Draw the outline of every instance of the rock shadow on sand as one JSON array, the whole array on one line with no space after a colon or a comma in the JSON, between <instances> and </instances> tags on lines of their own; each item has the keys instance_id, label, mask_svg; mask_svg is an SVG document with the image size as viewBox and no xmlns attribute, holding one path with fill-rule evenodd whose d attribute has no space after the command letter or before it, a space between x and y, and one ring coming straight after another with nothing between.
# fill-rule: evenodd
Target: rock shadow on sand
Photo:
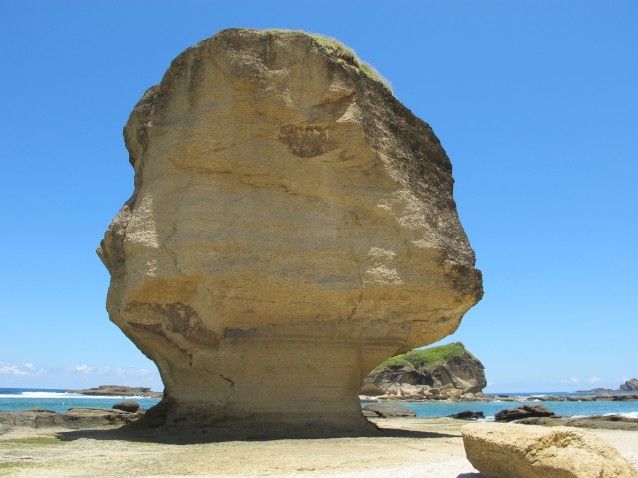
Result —
<instances>
[{"instance_id":1,"label":"rock shadow on sand","mask_svg":"<svg viewBox=\"0 0 638 478\"><path fill-rule=\"evenodd\" d=\"M192 444L237 441L262 441L314 439L353 438L408 438L441 439L458 438L458 435L436 432L409 430L394 428L382 428L372 424L365 431L359 430L353 431L328 429L322 426L312 427L272 427L261 425L251 427L247 425L237 426L232 424L204 427L194 427L187 429L168 427L143 427L138 424L128 424L116 429L93 429L71 430L57 433L56 437L62 441L70 441L86 438L98 440L116 440L168 444Z\"/></svg>"}]
</instances>

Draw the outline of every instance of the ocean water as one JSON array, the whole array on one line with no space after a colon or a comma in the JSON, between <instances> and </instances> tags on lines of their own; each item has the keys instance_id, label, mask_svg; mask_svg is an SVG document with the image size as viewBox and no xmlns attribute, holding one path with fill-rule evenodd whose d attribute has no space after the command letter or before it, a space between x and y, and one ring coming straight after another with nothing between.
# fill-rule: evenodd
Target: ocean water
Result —
<instances>
[{"instance_id":1,"label":"ocean water","mask_svg":"<svg viewBox=\"0 0 638 478\"><path fill-rule=\"evenodd\" d=\"M638 418L638 401L620 401L614 402L610 401L590 402L540 401L523 400L519 401L496 401L486 402L399 402L403 405L415 411L417 418L446 416L466 410L483 412L486 418L493 418L497 412L507 408L514 408L535 403L539 403L561 416L580 416L610 414L619 414L627 417Z\"/></svg>"},{"instance_id":2,"label":"ocean water","mask_svg":"<svg viewBox=\"0 0 638 478\"><path fill-rule=\"evenodd\" d=\"M12 388L0 388L0 411L19 411L31 408L40 408L58 412L63 412L71 408L103 408L110 409L112 405L123 400L135 400L144 408L149 408L159 402L159 399L154 398L130 396L87 396L70 393L62 389L34 389Z\"/></svg>"},{"instance_id":3,"label":"ocean water","mask_svg":"<svg viewBox=\"0 0 638 478\"><path fill-rule=\"evenodd\" d=\"M412 409L419 418L445 416L467 410L482 411L486 417L491 418L498 412L507 408L514 408L525 404L540 403L560 416L579 416L609 414L621 414L629 417L638 418L638 400L623 401L577 402L549 401L539 402L528 397L542 395L540 392L532 394L517 394L521 397L520 401L500 401L497 396L493 401L487 402L406 402L402 401L397 403ZM41 408L59 412L78 407L111 409L112 405L125 399L135 400L144 408L149 408L160 401L155 398L127 396L86 396L70 393L62 389L36 389L0 388L0 411L19 411L31 408ZM546 395L570 395L563 393L546 393Z\"/></svg>"}]
</instances>

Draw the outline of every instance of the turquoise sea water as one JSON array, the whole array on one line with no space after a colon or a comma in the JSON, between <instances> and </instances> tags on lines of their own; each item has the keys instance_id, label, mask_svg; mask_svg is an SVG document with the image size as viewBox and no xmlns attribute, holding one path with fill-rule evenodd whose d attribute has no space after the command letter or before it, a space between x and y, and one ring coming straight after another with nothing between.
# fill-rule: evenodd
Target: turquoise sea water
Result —
<instances>
[{"instance_id":1,"label":"turquoise sea water","mask_svg":"<svg viewBox=\"0 0 638 478\"><path fill-rule=\"evenodd\" d=\"M159 399L142 397L100 396L84 396L70 393L60 389L32 389L0 388L0 411L17 411L33 408L41 408L59 412L63 412L70 408L80 407L97 408L111 408L113 404L126 399L136 400L143 408L149 408L158 403ZM482 411L486 417L492 417L498 412L506 408L513 408L525 404L536 403L526 399L524 395L520 395L522 400L514 402L496 400L488 402L397 402L402 405L410 408L415 411L418 417L432 417L447 416L464 410ZM546 401L541 403L558 415L565 416L597 415L602 414L618 414L638 418L638 400L630 401L571 402L553 401ZM551 393L547 395L561 395L557 393ZM537 393L525 395L541 395Z\"/></svg>"},{"instance_id":2,"label":"turquoise sea water","mask_svg":"<svg viewBox=\"0 0 638 478\"><path fill-rule=\"evenodd\" d=\"M149 408L159 402L159 399L143 397L101 396L86 396L69 393L62 389L34 389L0 388L0 411L19 411L31 408L40 408L59 412L63 412L71 408L111 408L112 405L125 399L137 401L142 408Z\"/></svg>"},{"instance_id":3,"label":"turquoise sea water","mask_svg":"<svg viewBox=\"0 0 638 478\"><path fill-rule=\"evenodd\" d=\"M497 412L507 408L515 408L522 405L534 403L539 403L561 416L575 416L609 414L619 414L638 419L638 401L609 402L605 401L595 402L581 402L549 401L537 402L525 401L509 402L492 401L490 402L401 402L401 404L410 408L416 412L417 417L432 417L445 416L467 410L483 412L486 418L494 417Z\"/></svg>"}]
</instances>

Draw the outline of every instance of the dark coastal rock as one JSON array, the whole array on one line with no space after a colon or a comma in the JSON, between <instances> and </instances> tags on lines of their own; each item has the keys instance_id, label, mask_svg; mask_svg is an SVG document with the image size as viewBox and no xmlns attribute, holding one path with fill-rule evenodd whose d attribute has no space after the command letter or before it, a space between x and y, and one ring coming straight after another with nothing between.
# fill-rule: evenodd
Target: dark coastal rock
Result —
<instances>
[{"instance_id":1,"label":"dark coastal rock","mask_svg":"<svg viewBox=\"0 0 638 478\"><path fill-rule=\"evenodd\" d=\"M453 414L447 416L450 418L460 419L465 420L472 420L481 419L485 418L483 412L479 411L471 411L467 410L469 411L464 411Z\"/></svg>"},{"instance_id":2,"label":"dark coastal rock","mask_svg":"<svg viewBox=\"0 0 638 478\"><path fill-rule=\"evenodd\" d=\"M12 427L31 427L35 428L54 427L58 427L74 429L96 428L128 424L138 420L143 415L140 413L133 413L120 410L108 409L78 408L71 408L66 412L60 413L49 410L35 408L19 412L0 412L0 424Z\"/></svg>"},{"instance_id":3,"label":"dark coastal rock","mask_svg":"<svg viewBox=\"0 0 638 478\"><path fill-rule=\"evenodd\" d=\"M606 429L623 430L638 431L638 419L626 417L621 415L593 415L593 416L573 418L567 417L535 417L522 419L516 422L522 424L550 426L567 426L583 428L598 429Z\"/></svg>"},{"instance_id":4,"label":"dark coastal rock","mask_svg":"<svg viewBox=\"0 0 638 478\"><path fill-rule=\"evenodd\" d=\"M406 399L410 400L419 399L457 399L462 397L470 399L479 398L472 395L481 393L486 384L484 368L480 361L469 352L461 342L420 350L414 350L405 354L393 357L387 360L368 374L364 380L361 391L361 395L372 395L366 393L370 385L375 385L385 391L385 395L389 398Z\"/></svg>"},{"instance_id":5,"label":"dark coastal rock","mask_svg":"<svg viewBox=\"0 0 638 478\"><path fill-rule=\"evenodd\" d=\"M506 409L499 412L495 415L495 420L498 421L508 422L524 418L537 417L544 417L553 416L554 412L541 405L525 405L512 409Z\"/></svg>"},{"instance_id":6,"label":"dark coastal rock","mask_svg":"<svg viewBox=\"0 0 638 478\"><path fill-rule=\"evenodd\" d=\"M369 414L371 413L376 414L377 417L384 418L407 417L416 417L416 413L412 410L406 407L393 403L376 403L365 406L363 409L364 416L374 416Z\"/></svg>"},{"instance_id":7,"label":"dark coastal rock","mask_svg":"<svg viewBox=\"0 0 638 478\"><path fill-rule=\"evenodd\" d=\"M73 390L69 390L69 392L84 395L97 396L101 395L108 396L139 396L155 398L162 398L163 394L160 392L153 391L148 387L132 387L113 385L100 385L100 386L87 389Z\"/></svg>"},{"instance_id":8,"label":"dark coastal rock","mask_svg":"<svg viewBox=\"0 0 638 478\"><path fill-rule=\"evenodd\" d=\"M632 394L634 395L629 394L627 395L613 395L612 397L612 401L631 401L636 400L638 399L638 395Z\"/></svg>"},{"instance_id":9,"label":"dark coastal rock","mask_svg":"<svg viewBox=\"0 0 638 478\"><path fill-rule=\"evenodd\" d=\"M379 386L374 383L366 383L361 386L360 394L366 396L378 396L383 395L387 392L383 388Z\"/></svg>"},{"instance_id":10,"label":"dark coastal rock","mask_svg":"<svg viewBox=\"0 0 638 478\"><path fill-rule=\"evenodd\" d=\"M117 410L121 410L127 412L131 412L133 413L138 411L140 407L139 403L135 401L122 401L124 402L119 402L113 405L112 408Z\"/></svg>"},{"instance_id":11,"label":"dark coastal rock","mask_svg":"<svg viewBox=\"0 0 638 478\"><path fill-rule=\"evenodd\" d=\"M634 378L625 382L624 384L620 385L619 390L622 391L638 391L638 378Z\"/></svg>"}]
</instances>

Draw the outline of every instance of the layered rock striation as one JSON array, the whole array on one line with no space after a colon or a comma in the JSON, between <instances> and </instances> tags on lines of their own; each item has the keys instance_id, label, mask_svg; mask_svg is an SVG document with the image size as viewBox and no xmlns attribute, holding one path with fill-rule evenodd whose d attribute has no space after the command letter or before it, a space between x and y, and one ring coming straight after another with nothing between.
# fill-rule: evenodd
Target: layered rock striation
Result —
<instances>
[{"instance_id":1,"label":"layered rock striation","mask_svg":"<svg viewBox=\"0 0 638 478\"><path fill-rule=\"evenodd\" d=\"M362 379L385 358L439 340L457 329L464 313L480 299L483 287L473 252L460 223L452 193L451 163L431 128L396 100L383 82L347 48L333 40L298 32L227 29L183 52L172 63L159 84L149 89L134 108L123 132L135 173L134 192L110 225L97 252L112 276L106 305L111 319L158 367L165 386L165 396L159 407L167 425L225 422L284 426L318 424L349 431L366 426L357 397Z\"/></svg>"}]
</instances>

